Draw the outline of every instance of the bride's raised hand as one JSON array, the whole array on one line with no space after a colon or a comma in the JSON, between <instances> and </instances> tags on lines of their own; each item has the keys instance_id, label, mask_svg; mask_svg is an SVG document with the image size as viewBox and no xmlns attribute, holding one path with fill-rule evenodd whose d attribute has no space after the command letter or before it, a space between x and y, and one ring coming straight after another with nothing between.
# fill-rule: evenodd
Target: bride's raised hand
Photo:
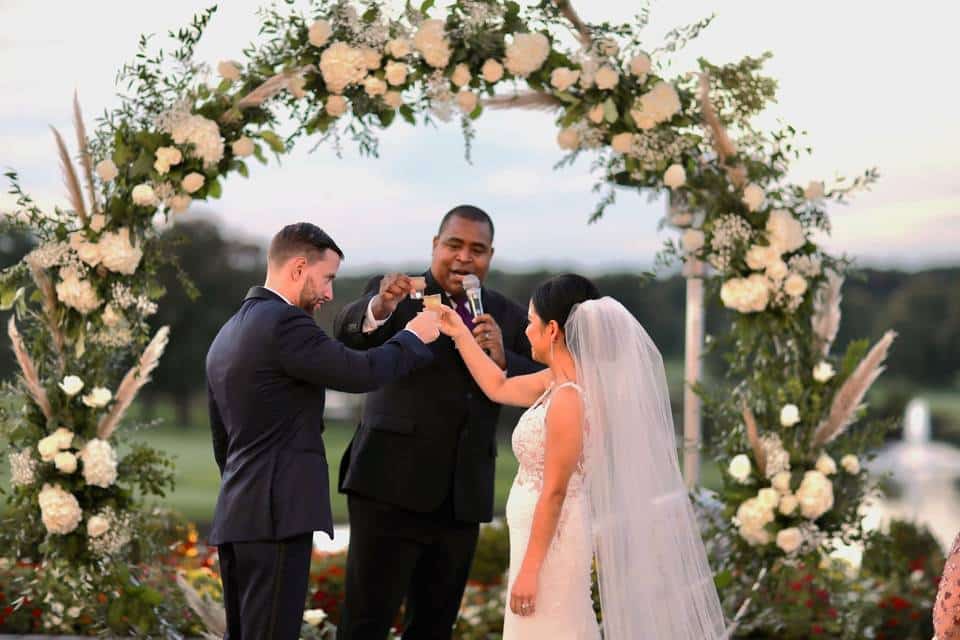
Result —
<instances>
[{"instance_id":1,"label":"bride's raised hand","mask_svg":"<svg viewBox=\"0 0 960 640\"><path fill-rule=\"evenodd\" d=\"M454 339L464 337L468 337L472 335L459 314L449 307L441 306L436 310L438 310L440 317L440 329L441 333Z\"/></svg>"}]
</instances>

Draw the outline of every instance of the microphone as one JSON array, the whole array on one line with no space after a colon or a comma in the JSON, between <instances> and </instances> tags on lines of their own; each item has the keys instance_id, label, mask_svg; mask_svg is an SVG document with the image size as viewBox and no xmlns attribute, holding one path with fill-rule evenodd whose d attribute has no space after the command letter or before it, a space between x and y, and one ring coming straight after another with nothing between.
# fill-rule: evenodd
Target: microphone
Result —
<instances>
[{"instance_id":1,"label":"microphone","mask_svg":"<svg viewBox=\"0 0 960 640\"><path fill-rule=\"evenodd\" d=\"M482 304L481 287L479 279L476 275L469 274L464 276L462 282L465 292L467 298L467 302L474 319L484 313Z\"/></svg>"}]
</instances>

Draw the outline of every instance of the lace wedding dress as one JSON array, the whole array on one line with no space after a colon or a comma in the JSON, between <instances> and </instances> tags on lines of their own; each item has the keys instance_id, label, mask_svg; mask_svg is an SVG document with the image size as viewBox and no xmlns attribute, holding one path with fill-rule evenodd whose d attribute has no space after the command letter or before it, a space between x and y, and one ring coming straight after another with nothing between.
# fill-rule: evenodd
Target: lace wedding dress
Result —
<instances>
[{"instance_id":1,"label":"lace wedding dress","mask_svg":"<svg viewBox=\"0 0 960 640\"><path fill-rule=\"evenodd\" d=\"M533 616L517 616L506 606L503 634L503 640L599 640L601 636L593 609L591 594L591 572L593 553L590 507L583 467L590 461L585 458L570 478L557 529L541 570ZM545 421L552 393L558 389L569 386L583 393L575 383L564 383L547 390L543 397L523 414L513 434L512 447L519 464L519 469L508 497L506 513L510 542L510 564L507 600L525 555L533 522L534 511L543 486L545 455Z\"/></svg>"}]
</instances>

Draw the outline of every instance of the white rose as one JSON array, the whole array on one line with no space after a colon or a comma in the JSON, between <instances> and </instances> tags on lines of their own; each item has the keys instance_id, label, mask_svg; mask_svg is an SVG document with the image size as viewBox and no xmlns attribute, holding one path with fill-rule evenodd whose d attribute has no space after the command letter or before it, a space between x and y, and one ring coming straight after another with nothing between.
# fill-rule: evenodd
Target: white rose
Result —
<instances>
[{"instance_id":1,"label":"white rose","mask_svg":"<svg viewBox=\"0 0 960 640\"><path fill-rule=\"evenodd\" d=\"M412 51L410 41L405 39L392 39L387 46L387 52L395 58L399 59L404 58L410 55Z\"/></svg>"},{"instance_id":2,"label":"white rose","mask_svg":"<svg viewBox=\"0 0 960 640\"><path fill-rule=\"evenodd\" d=\"M101 161L97 164L95 169L97 174L103 182L109 182L115 179L118 175L118 170L113 161L109 159L106 159Z\"/></svg>"},{"instance_id":3,"label":"white rose","mask_svg":"<svg viewBox=\"0 0 960 640\"><path fill-rule=\"evenodd\" d=\"M168 205L170 209L173 213L182 213L186 211L192 202L192 198L190 196L183 194L179 194L170 198Z\"/></svg>"},{"instance_id":4,"label":"white rose","mask_svg":"<svg viewBox=\"0 0 960 640\"><path fill-rule=\"evenodd\" d=\"M388 83L393 86L398 86L402 85L406 82L408 73L408 68L405 63L392 61L385 66L385 77Z\"/></svg>"},{"instance_id":5,"label":"white rose","mask_svg":"<svg viewBox=\"0 0 960 640\"><path fill-rule=\"evenodd\" d=\"M770 534L764 527L775 520L773 510L762 504L757 498L750 498L743 502L738 508L735 519L742 537L753 546L770 543Z\"/></svg>"},{"instance_id":6,"label":"white rose","mask_svg":"<svg viewBox=\"0 0 960 640\"><path fill-rule=\"evenodd\" d=\"M58 485L45 484L39 494L38 501L41 511L41 517L44 525L49 533L63 535L68 534L75 530L82 517L82 512L75 496L64 490Z\"/></svg>"},{"instance_id":7,"label":"white rose","mask_svg":"<svg viewBox=\"0 0 960 640\"><path fill-rule=\"evenodd\" d=\"M348 106L346 99L342 96L338 95L332 95L327 99L325 107L327 113L333 117L338 117L346 113Z\"/></svg>"},{"instance_id":8,"label":"white rose","mask_svg":"<svg viewBox=\"0 0 960 640\"><path fill-rule=\"evenodd\" d=\"M783 494L789 494L791 491L791 473L788 471L781 471L772 478L771 484L774 489Z\"/></svg>"},{"instance_id":9,"label":"white rose","mask_svg":"<svg viewBox=\"0 0 960 640\"><path fill-rule=\"evenodd\" d=\"M787 554L792 554L803 544L803 535L799 529L795 527L791 527L779 531L776 538L776 545Z\"/></svg>"},{"instance_id":10,"label":"white rose","mask_svg":"<svg viewBox=\"0 0 960 640\"><path fill-rule=\"evenodd\" d=\"M780 260L780 256L778 252L774 247L761 245L752 245L748 251L745 258L748 266L752 269L759 271L765 269L775 262Z\"/></svg>"},{"instance_id":11,"label":"white rose","mask_svg":"<svg viewBox=\"0 0 960 640\"><path fill-rule=\"evenodd\" d=\"M134 187L131 194L133 201L136 205L145 207L154 206L157 202L157 198L152 186L145 184L141 184Z\"/></svg>"},{"instance_id":12,"label":"white rose","mask_svg":"<svg viewBox=\"0 0 960 640\"><path fill-rule=\"evenodd\" d=\"M860 462L857 456L852 454L846 454L841 459L841 465L848 474L855 475L859 474L861 470Z\"/></svg>"},{"instance_id":13,"label":"white rose","mask_svg":"<svg viewBox=\"0 0 960 640\"><path fill-rule=\"evenodd\" d=\"M192 172L184 177L181 183L181 187L188 193L194 193L203 187L205 183L205 175L196 172Z\"/></svg>"},{"instance_id":14,"label":"white rose","mask_svg":"<svg viewBox=\"0 0 960 640\"><path fill-rule=\"evenodd\" d=\"M94 515L87 521L87 533L90 538L96 538L106 533L110 528L110 523L108 519L100 515Z\"/></svg>"},{"instance_id":15,"label":"white rose","mask_svg":"<svg viewBox=\"0 0 960 640\"><path fill-rule=\"evenodd\" d=\"M782 515L789 516L795 512L799 505L799 503L795 495L783 495L780 501L779 507L779 511Z\"/></svg>"},{"instance_id":16,"label":"white rose","mask_svg":"<svg viewBox=\"0 0 960 640\"><path fill-rule=\"evenodd\" d=\"M641 53L631 59L630 64L630 69L632 74L641 78L647 75L651 69L651 60L648 55L644 53Z\"/></svg>"},{"instance_id":17,"label":"white rose","mask_svg":"<svg viewBox=\"0 0 960 640\"><path fill-rule=\"evenodd\" d=\"M237 63L228 60L219 62L217 68L218 74L226 80L233 81L240 79L241 73Z\"/></svg>"},{"instance_id":18,"label":"white rose","mask_svg":"<svg viewBox=\"0 0 960 640\"><path fill-rule=\"evenodd\" d=\"M91 392L83 396L82 399L83 404L91 408L101 408L107 405L112 399L112 394L110 390L102 387L96 387L91 390Z\"/></svg>"},{"instance_id":19,"label":"white rose","mask_svg":"<svg viewBox=\"0 0 960 640\"><path fill-rule=\"evenodd\" d=\"M372 48L366 47L361 49L361 53L364 65L368 71L373 71L379 69L382 62L382 54Z\"/></svg>"},{"instance_id":20,"label":"white rose","mask_svg":"<svg viewBox=\"0 0 960 640\"><path fill-rule=\"evenodd\" d=\"M457 102L460 108L464 113L469 114L473 112L477 105L479 99L477 94L467 89L464 89L459 92L456 97Z\"/></svg>"},{"instance_id":21,"label":"white rose","mask_svg":"<svg viewBox=\"0 0 960 640\"><path fill-rule=\"evenodd\" d=\"M100 245L94 242L89 242L82 233L78 231L71 234L69 243L71 248L75 251L80 259L85 263L91 266L96 266L102 261L102 251Z\"/></svg>"},{"instance_id":22,"label":"white rose","mask_svg":"<svg viewBox=\"0 0 960 640\"><path fill-rule=\"evenodd\" d=\"M452 52L449 43L445 37L445 21L437 19L423 21L415 35L413 43L415 48L422 54L425 61L431 66L438 69L442 69L446 67Z\"/></svg>"},{"instance_id":23,"label":"white rose","mask_svg":"<svg viewBox=\"0 0 960 640\"><path fill-rule=\"evenodd\" d=\"M238 157L246 157L252 155L255 150L255 146L253 140L246 136L243 136L232 143L231 148L234 155Z\"/></svg>"},{"instance_id":24,"label":"white rose","mask_svg":"<svg viewBox=\"0 0 960 640\"><path fill-rule=\"evenodd\" d=\"M811 520L815 520L831 509L834 503L833 487L829 479L819 471L807 471L796 494L802 515Z\"/></svg>"},{"instance_id":25,"label":"white rose","mask_svg":"<svg viewBox=\"0 0 960 640\"><path fill-rule=\"evenodd\" d=\"M672 164L666 171L664 175L664 184L671 189L675 189L682 186L686 183L687 176L684 167L678 164Z\"/></svg>"},{"instance_id":26,"label":"white rose","mask_svg":"<svg viewBox=\"0 0 960 640\"><path fill-rule=\"evenodd\" d=\"M658 124L667 121L680 111L682 106L675 88L666 82L660 81L647 93L642 95L630 113L637 125L644 129L649 129Z\"/></svg>"},{"instance_id":27,"label":"white rose","mask_svg":"<svg viewBox=\"0 0 960 640\"><path fill-rule=\"evenodd\" d=\"M728 470L729 474L736 480L741 483L745 483L749 478L752 466L749 457L744 454L739 454L732 459L729 465Z\"/></svg>"},{"instance_id":28,"label":"white rose","mask_svg":"<svg viewBox=\"0 0 960 640\"><path fill-rule=\"evenodd\" d=\"M687 229L682 236L682 242L683 248L686 252L691 254L697 252L704 246L705 238L703 231L695 229Z\"/></svg>"},{"instance_id":29,"label":"white rose","mask_svg":"<svg viewBox=\"0 0 960 640\"><path fill-rule=\"evenodd\" d=\"M223 159L224 146L217 123L202 116L196 115L191 115L176 121L171 130L171 134L176 144L181 145L189 143L193 145L192 154L203 161L204 165L208 167L215 165Z\"/></svg>"},{"instance_id":30,"label":"white rose","mask_svg":"<svg viewBox=\"0 0 960 640\"><path fill-rule=\"evenodd\" d=\"M310 44L319 48L325 46L328 42L332 34L332 26L327 20L316 20L310 27L308 31L308 39Z\"/></svg>"},{"instance_id":31,"label":"white rose","mask_svg":"<svg viewBox=\"0 0 960 640\"><path fill-rule=\"evenodd\" d=\"M384 102L390 107L396 109L403 105L403 101L401 93L397 91L388 91L383 98Z\"/></svg>"},{"instance_id":32,"label":"white rose","mask_svg":"<svg viewBox=\"0 0 960 640\"><path fill-rule=\"evenodd\" d=\"M85 383L78 376L72 375L66 375L58 385L68 397L73 397L83 389Z\"/></svg>"},{"instance_id":33,"label":"white rose","mask_svg":"<svg viewBox=\"0 0 960 640\"><path fill-rule=\"evenodd\" d=\"M807 291L808 285L806 280L798 274L795 273L788 276L784 284L784 291L789 295L793 297L800 297Z\"/></svg>"},{"instance_id":34,"label":"white rose","mask_svg":"<svg viewBox=\"0 0 960 640\"><path fill-rule=\"evenodd\" d=\"M99 232L105 227L106 223L106 215L97 213L91 216L89 225L91 230L95 232Z\"/></svg>"},{"instance_id":35,"label":"white rose","mask_svg":"<svg viewBox=\"0 0 960 640\"><path fill-rule=\"evenodd\" d=\"M786 263L779 258L777 258L767 265L765 273L774 283L781 283L789 273L789 269Z\"/></svg>"},{"instance_id":36,"label":"white rose","mask_svg":"<svg viewBox=\"0 0 960 640\"><path fill-rule=\"evenodd\" d=\"M303 612L303 621L310 625L315 627L320 625L327 617L327 614L321 609L310 609Z\"/></svg>"},{"instance_id":37,"label":"white rose","mask_svg":"<svg viewBox=\"0 0 960 640\"><path fill-rule=\"evenodd\" d=\"M57 441L55 436L51 435L43 438L37 443L37 449L41 459L44 462L52 462L60 451Z\"/></svg>"},{"instance_id":38,"label":"white rose","mask_svg":"<svg viewBox=\"0 0 960 640\"><path fill-rule=\"evenodd\" d=\"M102 253L102 264L111 271L128 275L134 274L143 256L142 250L131 243L130 236L130 231L128 227L123 227L115 232L104 234L99 242Z\"/></svg>"},{"instance_id":39,"label":"white rose","mask_svg":"<svg viewBox=\"0 0 960 640\"><path fill-rule=\"evenodd\" d=\"M778 209L771 212L766 227L771 245L775 246L783 253L789 253L802 247L806 242L802 224L794 217L790 211L782 209Z\"/></svg>"},{"instance_id":40,"label":"white rose","mask_svg":"<svg viewBox=\"0 0 960 640\"><path fill-rule=\"evenodd\" d=\"M811 181L804 191L804 195L807 200L813 201L818 200L823 198L825 194L825 187L823 182L819 181Z\"/></svg>"},{"instance_id":41,"label":"white rose","mask_svg":"<svg viewBox=\"0 0 960 640\"><path fill-rule=\"evenodd\" d=\"M60 280L55 287L57 297L62 303L85 315L95 310L100 306L101 302L94 287L89 281L82 279L74 266L69 266L59 269L59 275Z\"/></svg>"},{"instance_id":42,"label":"white rose","mask_svg":"<svg viewBox=\"0 0 960 640\"><path fill-rule=\"evenodd\" d=\"M818 458L815 465L815 469L826 476L836 474L837 468L835 461L830 456L823 452Z\"/></svg>"},{"instance_id":43,"label":"white rose","mask_svg":"<svg viewBox=\"0 0 960 640\"><path fill-rule=\"evenodd\" d=\"M321 74L329 91L335 94L340 94L347 86L360 83L367 73L364 57L362 52L343 42L335 42L321 53L320 68Z\"/></svg>"},{"instance_id":44,"label":"white rose","mask_svg":"<svg viewBox=\"0 0 960 640\"><path fill-rule=\"evenodd\" d=\"M726 281L721 288L721 300L725 306L742 313L750 313L763 311L769 302L770 292L767 279L763 275L755 274L745 278L733 278Z\"/></svg>"},{"instance_id":45,"label":"white rose","mask_svg":"<svg viewBox=\"0 0 960 640\"><path fill-rule=\"evenodd\" d=\"M833 366L829 362L823 361L816 365L813 371L813 377L817 382L824 383L830 380L836 373Z\"/></svg>"},{"instance_id":46,"label":"white rose","mask_svg":"<svg viewBox=\"0 0 960 640\"><path fill-rule=\"evenodd\" d=\"M758 210L762 205L765 199L765 195L764 191L760 186L753 184L749 184L744 188L744 192L742 200L746 205L749 211L754 212Z\"/></svg>"},{"instance_id":47,"label":"white rose","mask_svg":"<svg viewBox=\"0 0 960 640\"><path fill-rule=\"evenodd\" d=\"M634 134L627 132L614 135L611 140L611 146L616 152L624 154L630 153L632 151L634 142Z\"/></svg>"},{"instance_id":48,"label":"white rose","mask_svg":"<svg viewBox=\"0 0 960 640\"><path fill-rule=\"evenodd\" d=\"M75 472L77 468L77 460L74 454L67 452L60 452L55 456L53 461L58 471L65 474L71 474Z\"/></svg>"},{"instance_id":49,"label":"white rose","mask_svg":"<svg viewBox=\"0 0 960 640\"><path fill-rule=\"evenodd\" d=\"M559 133L557 139L559 145L562 149L569 150L576 150L580 144L580 136L576 129L572 128L564 128Z\"/></svg>"},{"instance_id":50,"label":"white rose","mask_svg":"<svg viewBox=\"0 0 960 640\"><path fill-rule=\"evenodd\" d=\"M74 437L74 433L68 429L60 426L51 436L59 449L62 450L69 449L72 445L72 441Z\"/></svg>"},{"instance_id":51,"label":"white rose","mask_svg":"<svg viewBox=\"0 0 960 640\"><path fill-rule=\"evenodd\" d=\"M179 164L182 160L182 155L179 149L172 147L161 147L156 150L154 168L161 175L167 174L171 166Z\"/></svg>"},{"instance_id":52,"label":"white rose","mask_svg":"<svg viewBox=\"0 0 960 640\"><path fill-rule=\"evenodd\" d=\"M781 425L785 427L791 427L800 422L800 416L798 407L793 404L787 404L781 408L780 419Z\"/></svg>"},{"instance_id":53,"label":"white rose","mask_svg":"<svg viewBox=\"0 0 960 640\"><path fill-rule=\"evenodd\" d=\"M502 79L504 72L504 68L501 63L494 59L487 59L481 69L481 73L484 79L485 80L490 83L495 83Z\"/></svg>"},{"instance_id":54,"label":"white rose","mask_svg":"<svg viewBox=\"0 0 960 640\"><path fill-rule=\"evenodd\" d=\"M532 33L523 33L515 34L512 43L507 47L505 63L506 68L513 74L520 77L525 77L540 69L546 60L550 52L550 42L544 34L537 32Z\"/></svg>"},{"instance_id":55,"label":"white rose","mask_svg":"<svg viewBox=\"0 0 960 640\"><path fill-rule=\"evenodd\" d=\"M739 530L740 536L752 546L759 546L769 544L772 538L770 532L763 528L753 528L741 527Z\"/></svg>"},{"instance_id":56,"label":"white rose","mask_svg":"<svg viewBox=\"0 0 960 640\"><path fill-rule=\"evenodd\" d=\"M117 473L117 461L116 454L108 441L93 439L88 441L79 455L83 463L83 475L87 484L104 488L111 486L116 481Z\"/></svg>"},{"instance_id":57,"label":"white rose","mask_svg":"<svg viewBox=\"0 0 960 640\"><path fill-rule=\"evenodd\" d=\"M588 114L588 118L592 123L596 124L600 124L604 121L605 117L605 111L602 103L594 106L589 110Z\"/></svg>"},{"instance_id":58,"label":"white rose","mask_svg":"<svg viewBox=\"0 0 960 640\"><path fill-rule=\"evenodd\" d=\"M113 328L120 324L124 320L123 315L118 312L113 304L108 304L105 308L102 317L105 327Z\"/></svg>"},{"instance_id":59,"label":"white rose","mask_svg":"<svg viewBox=\"0 0 960 640\"><path fill-rule=\"evenodd\" d=\"M551 73L551 85L559 91L566 91L577 82L580 72L576 70L572 70L566 67L557 67Z\"/></svg>"},{"instance_id":60,"label":"white rose","mask_svg":"<svg viewBox=\"0 0 960 640\"><path fill-rule=\"evenodd\" d=\"M373 97L384 95L387 90L387 84L385 81L371 75L364 80L364 89L367 95Z\"/></svg>"},{"instance_id":61,"label":"white rose","mask_svg":"<svg viewBox=\"0 0 960 640\"><path fill-rule=\"evenodd\" d=\"M597 71L595 78L595 82L598 88L602 90L610 90L616 87L619 82L620 77L618 71L610 66L605 65Z\"/></svg>"},{"instance_id":62,"label":"white rose","mask_svg":"<svg viewBox=\"0 0 960 640\"><path fill-rule=\"evenodd\" d=\"M776 509L779 503L780 495L774 488L764 488L759 490L757 498L761 505L772 510Z\"/></svg>"},{"instance_id":63,"label":"white rose","mask_svg":"<svg viewBox=\"0 0 960 640\"><path fill-rule=\"evenodd\" d=\"M451 80L454 85L458 87L462 87L468 84L472 77L468 64L461 63L456 66L452 75L451 76Z\"/></svg>"}]
</instances>

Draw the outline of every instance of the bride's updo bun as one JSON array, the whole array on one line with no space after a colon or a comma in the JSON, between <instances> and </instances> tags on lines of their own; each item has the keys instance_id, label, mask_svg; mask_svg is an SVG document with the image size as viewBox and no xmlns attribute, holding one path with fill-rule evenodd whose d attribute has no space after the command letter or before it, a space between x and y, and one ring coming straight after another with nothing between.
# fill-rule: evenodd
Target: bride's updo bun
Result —
<instances>
[{"instance_id":1,"label":"bride's updo bun","mask_svg":"<svg viewBox=\"0 0 960 640\"><path fill-rule=\"evenodd\" d=\"M545 324L552 320L557 322L562 331L574 307L584 301L597 299L601 297L599 291L594 283L581 275L573 274L563 274L551 278L540 284L534 291L531 298L534 309Z\"/></svg>"}]
</instances>

